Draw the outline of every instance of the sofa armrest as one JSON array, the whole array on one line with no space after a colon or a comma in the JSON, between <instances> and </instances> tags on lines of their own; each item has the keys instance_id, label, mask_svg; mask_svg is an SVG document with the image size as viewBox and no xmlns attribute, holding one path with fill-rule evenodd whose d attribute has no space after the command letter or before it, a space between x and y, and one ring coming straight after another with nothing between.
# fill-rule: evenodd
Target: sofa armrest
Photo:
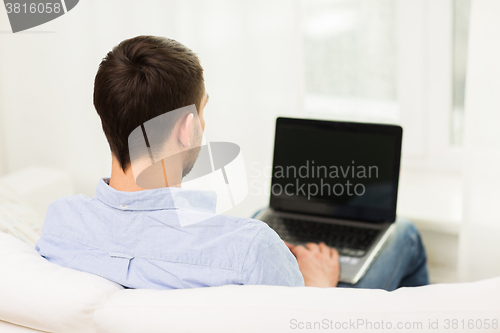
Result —
<instances>
[{"instance_id":1,"label":"sofa armrest","mask_svg":"<svg viewBox=\"0 0 500 333\"><path fill-rule=\"evenodd\" d=\"M11 189L20 199L31 207L42 220L45 216L48 205L53 201L63 196L72 195L75 193L73 181L68 173L57 169L42 167L28 167L17 171L9 173L0 177L0 181Z\"/></svg>"}]
</instances>

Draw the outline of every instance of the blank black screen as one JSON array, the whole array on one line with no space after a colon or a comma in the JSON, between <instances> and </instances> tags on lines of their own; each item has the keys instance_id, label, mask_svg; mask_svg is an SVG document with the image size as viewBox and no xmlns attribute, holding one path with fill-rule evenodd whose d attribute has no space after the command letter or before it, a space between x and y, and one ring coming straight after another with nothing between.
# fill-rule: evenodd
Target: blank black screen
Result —
<instances>
[{"instance_id":1,"label":"blank black screen","mask_svg":"<svg viewBox=\"0 0 500 333\"><path fill-rule=\"evenodd\" d=\"M279 118L277 122L271 195L271 205L274 209L341 218L374 222L393 222L395 218L400 160L402 130L400 126L387 125L321 121Z\"/></svg>"}]
</instances>

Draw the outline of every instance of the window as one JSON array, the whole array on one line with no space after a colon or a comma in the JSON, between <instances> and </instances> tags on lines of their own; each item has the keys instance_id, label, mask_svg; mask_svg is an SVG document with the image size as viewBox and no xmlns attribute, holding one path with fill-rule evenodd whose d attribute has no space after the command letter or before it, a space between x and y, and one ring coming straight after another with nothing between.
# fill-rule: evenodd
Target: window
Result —
<instances>
[{"instance_id":1,"label":"window","mask_svg":"<svg viewBox=\"0 0 500 333\"><path fill-rule=\"evenodd\" d=\"M303 106L304 116L308 117L369 122L397 123L403 125L405 132L403 143L403 165L427 168L460 170L463 109L464 103L468 24L470 0L439 1L421 0L300 0L301 50L303 58L303 83L304 87Z\"/></svg>"},{"instance_id":2,"label":"window","mask_svg":"<svg viewBox=\"0 0 500 333\"><path fill-rule=\"evenodd\" d=\"M395 0L354 0L350 1L340 0L306 0L302 2L303 24L303 35L305 94L306 109L313 112L330 114L340 118L398 122L396 48L396 39Z\"/></svg>"},{"instance_id":3,"label":"window","mask_svg":"<svg viewBox=\"0 0 500 333\"><path fill-rule=\"evenodd\" d=\"M470 10L471 0L455 0L453 3L453 86L453 102L451 122L451 144L460 145L464 142L462 136L463 132L464 105L465 97L465 88L467 65L467 56Z\"/></svg>"}]
</instances>

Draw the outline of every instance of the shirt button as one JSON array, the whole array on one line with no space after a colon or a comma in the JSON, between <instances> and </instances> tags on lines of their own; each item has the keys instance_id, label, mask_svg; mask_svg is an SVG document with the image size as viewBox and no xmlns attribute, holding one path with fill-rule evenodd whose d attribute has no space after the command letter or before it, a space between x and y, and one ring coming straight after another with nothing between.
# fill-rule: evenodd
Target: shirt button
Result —
<instances>
[{"instance_id":1,"label":"shirt button","mask_svg":"<svg viewBox=\"0 0 500 333\"><path fill-rule=\"evenodd\" d=\"M127 208L127 205L123 204L120 204L119 207L120 209L124 209Z\"/></svg>"}]
</instances>

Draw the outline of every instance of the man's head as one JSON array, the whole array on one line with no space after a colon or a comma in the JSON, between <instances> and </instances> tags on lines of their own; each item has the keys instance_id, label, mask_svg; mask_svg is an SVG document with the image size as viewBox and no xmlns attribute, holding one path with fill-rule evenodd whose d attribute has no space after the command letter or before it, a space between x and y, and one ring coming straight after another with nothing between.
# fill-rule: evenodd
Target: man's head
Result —
<instances>
[{"instance_id":1,"label":"man's head","mask_svg":"<svg viewBox=\"0 0 500 333\"><path fill-rule=\"evenodd\" d=\"M203 74L203 69L197 57L192 51L176 41L162 37L148 36L139 36L134 38L123 41L109 52L100 64L95 80L94 91L94 105L101 119L103 129L114 157L118 162L124 173L130 166L130 158L128 144L128 138L131 132L145 122L151 119L170 111L194 104L198 112L198 117L203 131L204 128L203 111L207 97L205 93ZM201 139L201 134L197 128L191 131L192 117L186 114L181 116L161 133L166 141L174 131L178 135L176 142L181 146L189 147L189 138ZM189 160L184 161L183 173L188 172L197 156L196 149L191 149L192 153Z\"/></svg>"}]
</instances>

